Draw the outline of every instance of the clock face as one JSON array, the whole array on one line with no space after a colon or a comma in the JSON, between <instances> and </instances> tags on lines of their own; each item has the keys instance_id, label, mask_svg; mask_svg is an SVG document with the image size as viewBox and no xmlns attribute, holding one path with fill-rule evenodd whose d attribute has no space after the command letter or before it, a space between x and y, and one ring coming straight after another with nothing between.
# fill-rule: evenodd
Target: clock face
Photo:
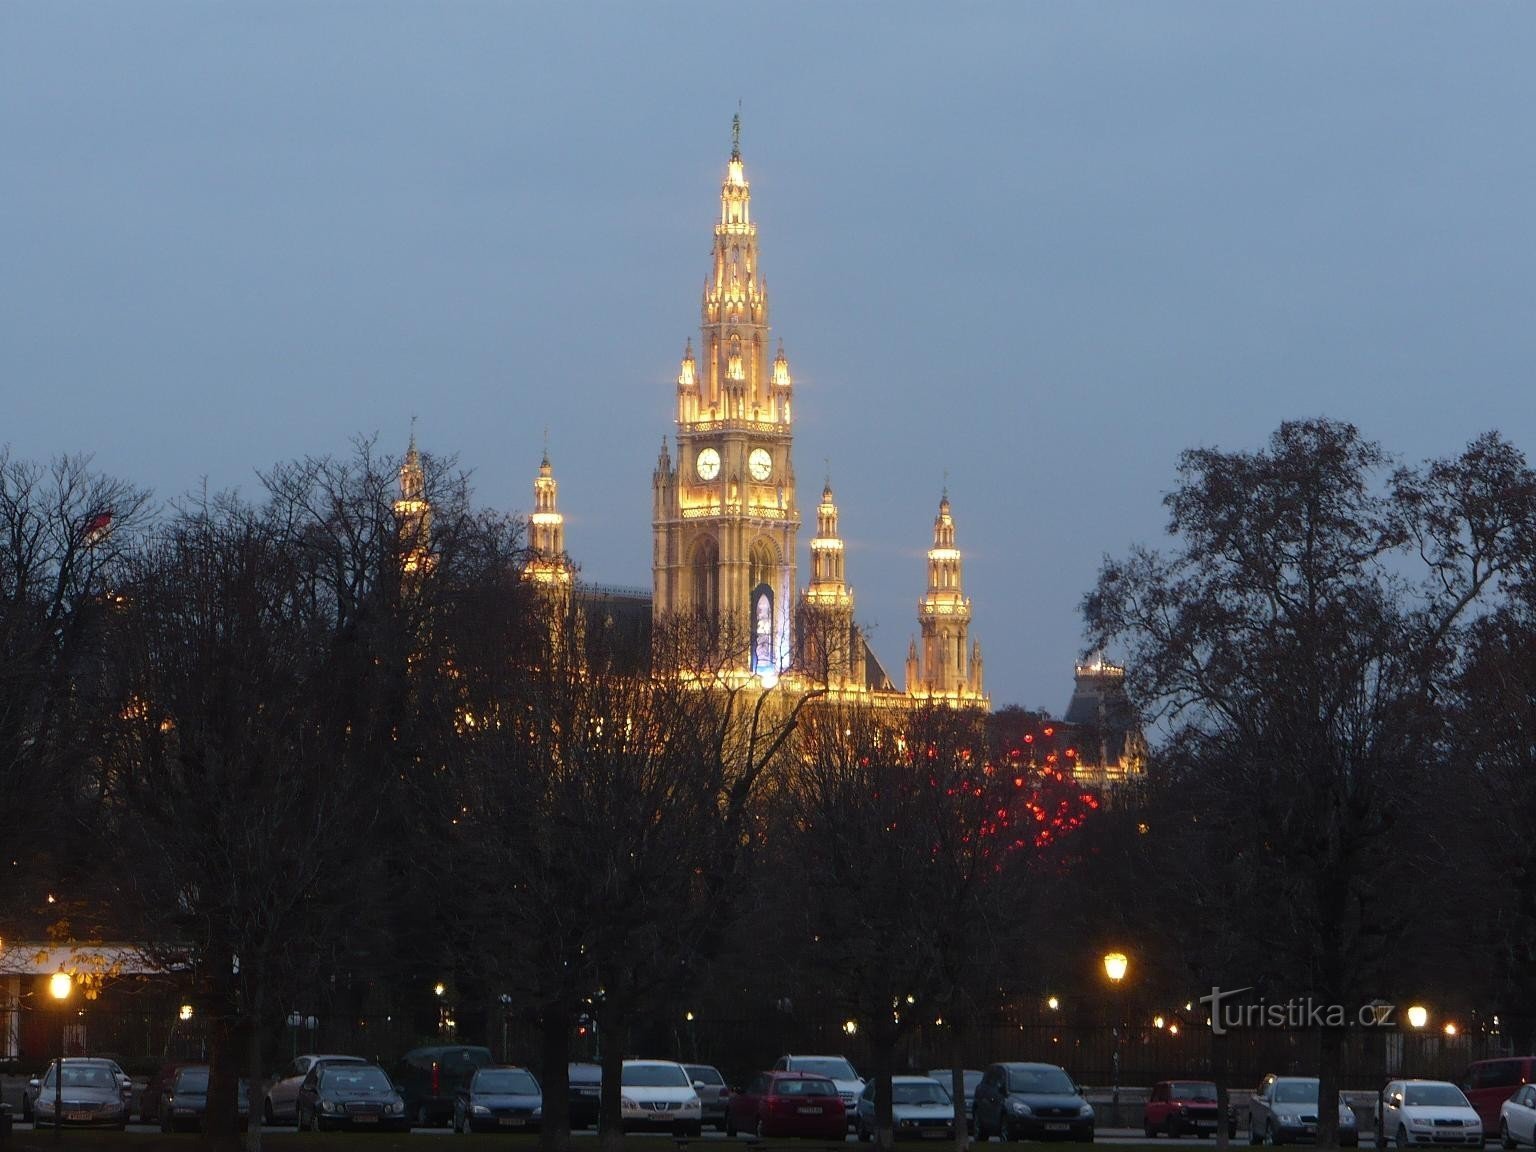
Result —
<instances>
[{"instance_id":1,"label":"clock face","mask_svg":"<svg viewBox=\"0 0 1536 1152\"><path fill-rule=\"evenodd\" d=\"M698 476L705 481L712 480L718 475L720 468L720 455L714 448L705 448L699 454L696 461L696 468Z\"/></svg>"},{"instance_id":2,"label":"clock face","mask_svg":"<svg viewBox=\"0 0 1536 1152\"><path fill-rule=\"evenodd\" d=\"M751 452L748 463L749 473L753 479L761 482L768 479L772 471L772 459L770 454L766 449L758 448Z\"/></svg>"}]
</instances>

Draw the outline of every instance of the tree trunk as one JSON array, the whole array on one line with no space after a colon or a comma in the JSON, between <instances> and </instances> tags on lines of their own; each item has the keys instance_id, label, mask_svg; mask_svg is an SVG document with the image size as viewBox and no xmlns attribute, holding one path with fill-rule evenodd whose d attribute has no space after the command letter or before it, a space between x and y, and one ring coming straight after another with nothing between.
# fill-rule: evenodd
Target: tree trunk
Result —
<instances>
[{"instance_id":1,"label":"tree trunk","mask_svg":"<svg viewBox=\"0 0 1536 1152\"><path fill-rule=\"evenodd\" d=\"M599 1131L599 1152L623 1152L624 1146L621 1103L622 1077L622 1064L628 1041L628 1025L612 1019L618 1012L602 1018L599 1022L603 1035L602 1073Z\"/></svg>"},{"instance_id":2,"label":"tree trunk","mask_svg":"<svg viewBox=\"0 0 1536 1152\"><path fill-rule=\"evenodd\" d=\"M1217 1100L1217 1124L1215 1140L1216 1152L1228 1152L1229 1144L1228 1117L1230 1113L1230 1095L1228 1083L1228 1041L1224 1028L1220 1031L1213 1027L1211 1034L1211 1074L1216 1086ZM1219 1011L1220 1005L1213 1005L1213 1012Z\"/></svg>"},{"instance_id":3,"label":"tree trunk","mask_svg":"<svg viewBox=\"0 0 1536 1152\"><path fill-rule=\"evenodd\" d=\"M1322 1027L1319 1034L1319 1087L1317 1145L1322 1148L1337 1148L1339 1144L1339 1098L1344 1031L1340 1028Z\"/></svg>"},{"instance_id":4,"label":"tree trunk","mask_svg":"<svg viewBox=\"0 0 1536 1152\"><path fill-rule=\"evenodd\" d=\"M238 1008L233 975L234 954L227 948L212 948L206 954L207 1007L208 1011L209 1083L206 1109L203 1124L203 1145L214 1152L238 1152L239 1146L237 1127L237 1093L243 1054L238 1043Z\"/></svg>"},{"instance_id":5,"label":"tree trunk","mask_svg":"<svg viewBox=\"0 0 1536 1152\"><path fill-rule=\"evenodd\" d=\"M262 1022L264 998L259 985L252 995L252 1002L247 1017L249 1025L245 1040L245 1054L246 1076L249 1086L249 1120L243 1142L244 1152L262 1152L262 1126L266 1096L271 1086L264 1060Z\"/></svg>"},{"instance_id":6,"label":"tree trunk","mask_svg":"<svg viewBox=\"0 0 1536 1152\"><path fill-rule=\"evenodd\" d=\"M964 1061L964 1025L952 1023L950 1031L950 1068L951 1072L949 1088L954 1106L954 1152L966 1152L970 1142L970 1137L965 1100Z\"/></svg>"},{"instance_id":7,"label":"tree trunk","mask_svg":"<svg viewBox=\"0 0 1536 1152\"><path fill-rule=\"evenodd\" d=\"M570 1145L569 1074L571 1018L563 1003L546 1009L540 1015L541 1059L541 1084L543 1091L543 1108L540 1141L541 1152L568 1152Z\"/></svg>"},{"instance_id":8,"label":"tree trunk","mask_svg":"<svg viewBox=\"0 0 1536 1152\"><path fill-rule=\"evenodd\" d=\"M876 1085L874 1101L875 1107L876 1141L882 1152L890 1152L894 1144L894 1135L891 1079L894 1060L895 1036L889 1028L878 1028L872 1036L871 1052L873 1077Z\"/></svg>"}]
</instances>

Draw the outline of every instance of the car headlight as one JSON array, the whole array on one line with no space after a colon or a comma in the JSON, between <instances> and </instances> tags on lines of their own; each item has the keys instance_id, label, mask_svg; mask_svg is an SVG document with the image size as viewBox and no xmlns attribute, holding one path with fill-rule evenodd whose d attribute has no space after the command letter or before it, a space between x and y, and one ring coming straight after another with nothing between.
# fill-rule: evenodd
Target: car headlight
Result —
<instances>
[{"instance_id":1,"label":"car headlight","mask_svg":"<svg viewBox=\"0 0 1536 1152\"><path fill-rule=\"evenodd\" d=\"M1277 1120L1282 1124L1287 1125L1296 1125L1300 1123L1300 1114L1295 1112L1277 1111L1275 1115Z\"/></svg>"},{"instance_id":2,"label":"car headlight","mask_svg":"<svg viewBox=\"0 0 1536 1152\"><path fill-rule=\"evenodd\" d=\"M536 1106L532 1109L531 1116L534 1118L540 1118L542 1115L542 1106Z\"/></svg>"},{"instance_id":3,"label":"car headlight","mask_svg":"<svg viewBox=\"0 0 1536 1152\"><path fill-rule=\"evenodd\" d=\"M1079 1109L1079 1116L1083 1118L1092 1118L1095 1114L1094 1108L1089 1104L1085 1102Z\"/></svg>"},{"instance_id":4,"label":"car headlight","mask_svg":"<svg viewBox=\"0 0 1536 1152\"><path fill-rule=\"evenodd\" d=\"M1432 1119L1416 1117L1409 1118L1409 1126L1417 1128L1426 1128L1433 1127Z\"/></svg>"},{"instance_id":5,"label":"car headlight","mask_svg":"<svg viewBox=\"0 0 1536 1152\"><path fill-rule=\"evenodd\" d=\"M1007 1104L1008 1110L1015 1115L1024 1116L1032 1115L1032 1110L1027 1104L1020 1100L1010 1099Z\"/></svg>"},{"instance_id":6,"label":"car headlight","mask_svg":"<svg viewBox=\"0 0 1536 1152\"><path fill-rule=\"evenodd\" d=\"M490 1109L486 1106L479 1104L474 1104L471 1109L472 1113L476 1115L490 1115Z\"/></svg>"},{"instance_id":7,"label":"car headlight","mask_svg":"<svg viewBox=\"0 0 1536 1152\"><path fill-rule=\"evenodd\" d=\"M634 1109L638 1107L637 1103L631 1098L621 1095L621 1106L627 1108Z\"/></svg>"},{"instance_id":8,"label":"car headlight","mask_svg":"<svg viewBox=\"0 0 1536 1152\"><path fill-rule=\"evenodd\" d=\"M334 1112L336 1110L336 1106L331 1100L320 1100L319 1105L321 1111L328 1113Z\"/></svg>"},{"instance_id":9,"label":"car headlight","mask_svg":"<svg viewBox=\"0 0 1536 1152\"><path fill-rule=\"evenodd\" d=\"M386 1104L386 1112L390 1114L402 1114L404 1111L404 1101L396 1100Z\"/></svg>"}]
</instances>

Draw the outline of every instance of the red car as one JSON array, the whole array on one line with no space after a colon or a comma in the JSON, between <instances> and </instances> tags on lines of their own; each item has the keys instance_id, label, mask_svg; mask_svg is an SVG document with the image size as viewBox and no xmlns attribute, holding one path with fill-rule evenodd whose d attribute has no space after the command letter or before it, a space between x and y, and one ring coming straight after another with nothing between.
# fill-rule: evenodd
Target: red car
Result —
<instances>
[{"instance_id":1,"label":"red car","mask_svg":"<svg viewBox=\"0 0 1536 1152\"><path fill-rule=\"evenodd\" d=\"M1163 1134L1173 1137L1189 1134L1204 1136L1215 1134L1220 1117L1217 1101L1217 1087L1212 1081L1176 1080L1156 1083L1150 1091L1144 1114L1144 1131L1148 1139ZM1235 1136L1235 1115L1229 1112L1227 1119L1229 1137Z\"/></svg>"},{"instance_id":2,"label":"red car","mask_svg":"<svg viewBox=\"0 0 1536 1152\"><path fill-rule=\"evenodd\" d=\"M731 1097L726 1111L725 1132L729 1138L743 1131L761 1137L806 1137L844 1141L848 1130L846 1111L834 1082L826 1077L783 1071L770 1071L755 1075L743 1091Z\"/></svg>"}]
</instances>

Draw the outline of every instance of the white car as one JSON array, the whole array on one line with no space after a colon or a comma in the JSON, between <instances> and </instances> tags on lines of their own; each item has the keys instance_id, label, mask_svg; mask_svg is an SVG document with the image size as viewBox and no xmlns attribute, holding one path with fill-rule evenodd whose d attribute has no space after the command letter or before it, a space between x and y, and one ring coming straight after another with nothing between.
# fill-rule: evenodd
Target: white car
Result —
<instances>
[{"instance_id":1,"label":"white car","mask_svg":"<svg viewBox=\"0 0 1536 1152\"><path fill-rule=\"evenodd\" d=\"M1382 1141L1392 1141L1399 1149L1418 1144L1447 1145L1463 1144L1481 1148L1484 1141L1482 1122L1460 1088L1449 1082L1411 1079L1390 1081L1383 1090L1378 1101L1376 1129L1379 1148Z\"/></svg>"},{"instance_id":2,"label":"white car","mask_svg":"<svg viewBox=\"0 0 1536 1152\"><path fill-rule=\"evenodd\" d=\"M1507 1150L1514 1149L1521 1145L1536 1145L1536 1084L1525 1084L1500 1106L1500 1135L1502 1147Z\"/></svg>"},{"instance_id":3,"label":"white car","mask_svg":"<svg viewBox=\"0 0 1536 1152\"><path fill-rule=\"evenodd\" d=\"M323 1063L328 1064L338 1063L367 1064L367 1060L357 1056L320 1054L307 1054L296 1057L271 1087L263 1105L263 1117L266 1124L297 1124L296 1102L299 1088L310 1070Z\"/></svg>"},{"instance_id":4,"label":"white car","mask_svg":"<svg viewBox=\"0 0 1536 1152\"><path fill-rule=\"evenodd\" d=\"M702 1103L686 1070L678 1062L651 1060L627 1060L622 1063L621 1084L621 1123L624 1131L666 1131L675 1135L696 1137L702 1134Z\"/></svg>"}]
</instances>

